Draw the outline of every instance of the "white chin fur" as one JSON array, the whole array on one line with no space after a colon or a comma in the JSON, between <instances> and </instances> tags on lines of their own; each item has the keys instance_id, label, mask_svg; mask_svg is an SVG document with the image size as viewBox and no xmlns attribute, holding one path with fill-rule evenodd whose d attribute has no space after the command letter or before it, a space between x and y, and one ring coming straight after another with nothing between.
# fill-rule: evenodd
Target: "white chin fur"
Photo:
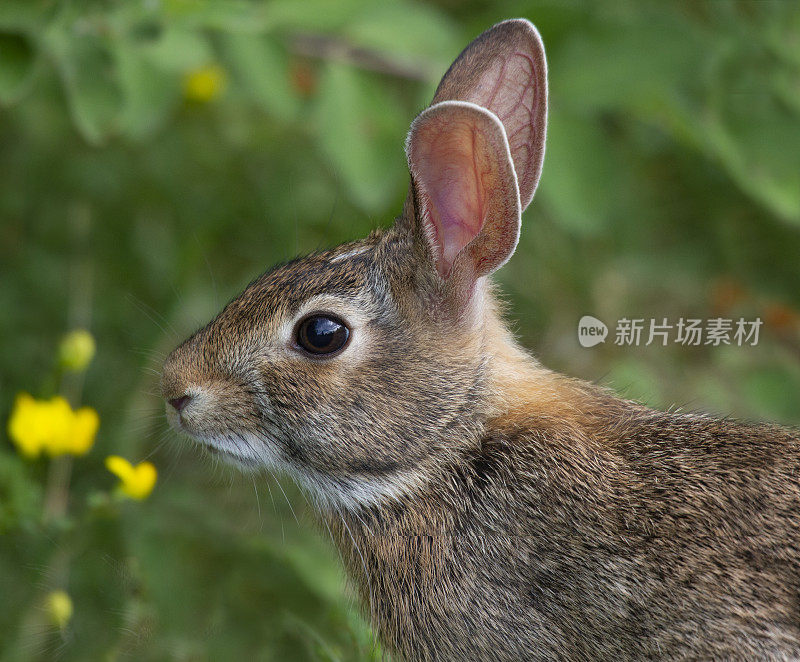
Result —
<instances>
[{"instance_id":1,"label":"white chin fur","mask_svg":"<svg viewBox=\"0 0 800 662\"><path fill-rule=\"evenodd\" d=\"M418 481L418 477L403 478L393 477L370 478L359 476L336 478L313 472L304 471L300 472L290 471L290 473L297 481L314 499L320 509L336 509L355 510L399 500L402 496L412 491Z\"/></svg>"},{"instance_id":2,"label":"white chin fur","mask_svg":"<svg viewBox=\"0 0 800 662\"><path fill-rule=\"evenodd\" d=\"M278 464L277 452L255 436L245 434L241 435L227 434L215 436L190 435L194 442L210 451L214 454L236 466L251 471L266 467L272 467Z\"/></svg>"},{"instance_id":3,"label":"white chin fur","mask_svg":"<svg viewBox=\"0 0 800 662\"><path fill-rule=\"evenodd\" d=\"M250 434L224 435L205 438L194 437L195 442L217 454L223 459L243 470L276 469L288 474L313 498L319 508L355 510L397 500L402 496L413 490L418 480L418 476L404 477L365 477L359 476L333 477L293 465L280 458L276 451L262 439Z\"/></svg>"}]
</instances>

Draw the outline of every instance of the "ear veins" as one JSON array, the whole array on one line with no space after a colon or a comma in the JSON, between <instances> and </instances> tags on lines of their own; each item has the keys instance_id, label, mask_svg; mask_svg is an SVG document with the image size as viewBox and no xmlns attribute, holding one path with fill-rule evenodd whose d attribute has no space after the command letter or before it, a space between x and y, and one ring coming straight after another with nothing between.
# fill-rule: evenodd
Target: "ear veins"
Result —
<instances>
[{"instance_id":1,"label":"ear veins","mask_svg":"<svg viewBox=\"0 0 800 662\"><path fill-rule=\"evenodd\" d=\"M525 53L518 51L501 60L499 75L492 68L483 75L482 81L497 77L496 83L487 98L479 94L484 85L478 84L474 101L479 105L487 108L496 114L504 126L518 179L522 208L528 207L538 182L541 166L534 163L535 153L532 147L541 145L543 151L543 142L538 139L537 122L545 123L540 105L541 99L541 85L536 75L536 70L533 58ZM516 65L511 62L516 59L521 59L526 65ZM501 94L512 87L512 93Z\"/></svg>"},{"instance_id":2,"label":"ear veins","mask_svg":"<svg viewBox=\"0 0 800 662\"><path fill-rule=\"evenodd\" d=\"M523 82L516 81L521 90L514 104L504 112L502 107L497 107L497 113L507 130L507 137L518 176L522 207L525 208L529 203L537 186L541 167L537 169L533 163L535 155L530 145L544 144L538 140L537 121L541 119L535 110L539 107L541 95L541 86L535 72L535 64L530 56L522 52L516 52L501 65L503 72L510 67L511 58L521 58L528 64L527 79ZM501 78L487 103L491 106L495 104L495 98L503 84L505 77L502 73ZM530 106L526 105L526 96L529 90L533 91ZM518 126L514 126L514 117L524 117ZM522 73L522 67L518 67L518 73ZM509 75L509 81L514 79Z\"/></svg>"},{"instance_id":3,"label":"ear veins","mask_svg":"<svg viewBox=\"0 0 800 662\"><path fill-rule=\"evenodd\" d=\"M488 109L498 116L505 127L516 172L518 176L522 209L526 208L531 201L541 173L545 144L547 108L547 67L543 44L536 28L526 19L512 19L496 25L465 48L442 79L433 99L433 104L448 100L461 100L471 102Z\"/></svg>"},{"instance_id":4,"label":"ear veins","mask_svg":"<svg viewBox=\"0 0 800 662\"><path fill-rule=\"evenodd\" d=\"M497 182L493 180L491 169L485 161L481 164L478 163L478 132L475 126L471 127L472 145L471 143L474 178L475 180L474 185L476 190L477 206L479 213L477 216L478 224L472 235L473 239L468 243L472 243L479 235L485 224L488 209L485 203L485 190L489 190ZM477 267L476 271L481 272L481 267L487 258L483 257L476 262ZM487 185L486 178L490 180Z\"/></svg>"}]
</instances>

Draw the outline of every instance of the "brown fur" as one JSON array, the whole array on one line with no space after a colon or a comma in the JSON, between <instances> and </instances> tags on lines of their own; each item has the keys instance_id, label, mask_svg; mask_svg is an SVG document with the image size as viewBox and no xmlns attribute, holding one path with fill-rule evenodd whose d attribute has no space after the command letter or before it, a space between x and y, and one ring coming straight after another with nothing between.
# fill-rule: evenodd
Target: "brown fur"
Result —
<instances>
[{"instance_id":1,"label":"brown fur","mask_svg":"<svg viewBox=\"0 0 800 662\"><path fill-rule=\"evenodd\" d=\"M461 661L691 659L800 659L800 435L772 425L752 425L695 414L657 412L590 384L548 371L518 346L503 323L491 285L479 272L480 251L460 253L450 278L436 270L437 237L425 226L427 199L414 181L396 226L357 242L285 264L259 277L211 322L174 351L165 364L162 386L167 400L190 395L190 404L179 413L168 407L173 423L209 447L248 467L273 466L292 474L319 504L321 522L330 529L361 595L370 621L387 649L408 662ZM487 81L462 67L481 67L482 53L498 71L524 48L541 49L528 24L513 21L494 28L468 48L449 73L458 83L440 86L453 98L467 97L474 80ZM336 356L311 358L294 346L294 326L308 311L334 313L351 326L351 342ZM519 210L503 205L499 217L481 227L504 233L504 242L480 241L481 251L514 244ZM524 159L543 152L543 127L535 123L527 144L515 145L527 171L523 184L534 187L541 161ZM523 108L540 121L544 112L534 103L503 105L504 123L524 125L530 118L512 116ZM506 135L479 110L457 107L460 120ZM531 52L524 61L544 63L543 52ZM532 88L544 94L543 71ZM504 183L505 193L518 182L509 176Z\"/></svg>"},{"instance_id":2,"label":"brown fur","mask_svg":"<svg viewBox=\"0 0 800 662\"><path fill-rule=\"evenodd\" d=\"M774 426L753 426L696 415L665 414L617 399L598 388L547 372L508 343L493 343L499 354L514 357L493 391L497 406L475 443L427 487L396 504L354 513L328 514L328 521L383 642L408 660L697 659L791 659L800 654L800 443L796 434Z\"/></svg>"}]
</instances>

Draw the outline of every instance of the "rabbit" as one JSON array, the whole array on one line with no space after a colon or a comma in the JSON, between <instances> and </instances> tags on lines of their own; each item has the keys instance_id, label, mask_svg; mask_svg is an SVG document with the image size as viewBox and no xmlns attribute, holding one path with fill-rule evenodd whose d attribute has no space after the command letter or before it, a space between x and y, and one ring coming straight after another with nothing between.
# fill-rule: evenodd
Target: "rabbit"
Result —
<instances>
[{"instance_id":1,"label":"rabbit","mask_svg":"<svg viewBox=\"0 0 800 662\"><path fill-rule=\"evenodd\" d=\"M549 371L519 345L506 325L491 276L516 251L522 212L532 200L544 162L547 110L547 70L542 40L530 21L517 19L499 23L472 41L444 76L429 107L412 122L405 146L411 178L409 193L396 223L359 241L288 262L257 278L213 320L172 352L163 369L162 388L170 423L200 444L248 470L269 467L291 475L312 498L321 524L329 528L375 632L386 651L405 662L457 661L704 659L711 660L800 659L800 434L769 424L747 424L701 414L657 411L618 397L602 387Z\"/></svg>"}]
</instances>

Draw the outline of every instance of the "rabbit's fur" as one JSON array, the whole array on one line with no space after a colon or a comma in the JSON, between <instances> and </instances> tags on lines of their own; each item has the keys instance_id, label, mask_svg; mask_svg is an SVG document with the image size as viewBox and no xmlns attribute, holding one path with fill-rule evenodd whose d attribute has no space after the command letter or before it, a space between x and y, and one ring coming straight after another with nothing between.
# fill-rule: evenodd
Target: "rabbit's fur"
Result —
<instances>
[{"instance_id":1,"label":"rabbit's fur","mask_svg":"<svg viewBox=\"0 0 800 662\"><path fill-rule=\"evenodd\" d=\"M769 425L747 425L697 414L663 413L616 397L601 388L547 371L518 346L502 322L487 275L510 257L517 240L520 212L533 196L543 157L546 99L544 55L532 25L520 19L499 24L473 42L446 75L431 108L414 121L407 146L413 183L402 214L392 228L375 232L367 239L287 263L258 278L211 322L174 351L163 368L165 398L192 397L185 410L169 412L174 423L202 443L245 466L275 466L289 473L317 500L321 519L332 532L384 647L403 660L800 659L800 440L796 432ZM330 312L348 322L350 343L335 357L311 358L291 347L296 322L312 311Z\"/></svg>"}]
</instances>

